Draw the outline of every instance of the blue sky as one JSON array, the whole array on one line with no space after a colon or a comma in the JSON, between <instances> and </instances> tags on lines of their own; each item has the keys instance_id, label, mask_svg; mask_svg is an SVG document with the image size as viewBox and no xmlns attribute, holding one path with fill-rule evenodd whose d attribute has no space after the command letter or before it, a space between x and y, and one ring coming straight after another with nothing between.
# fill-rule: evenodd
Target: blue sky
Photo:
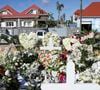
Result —
<instances>
[{"instance_id":1,"label":"blue sky","mask_svg":"<svg viewBox=\"0 0 100 90\"><path fill-rule=\"evenodd\" d=\"M42 8L43 9L50 13L51 12L52 12L54 17L57 18L56 1L57 2L58 1L63 4L64 4L64 8L62 13L65 13L66 14L66 18L69 19L70 17L71 16L72 16L75 11L76 10L80 8L80 0L0 0L0 8L6 5L10 5L11 6L18 11L23 11L24 10L33 4L35 4ZM83 0L83 8L84 8L90 4L92 2L100 1L100 0Z\"/></svg>"}]
</instances>

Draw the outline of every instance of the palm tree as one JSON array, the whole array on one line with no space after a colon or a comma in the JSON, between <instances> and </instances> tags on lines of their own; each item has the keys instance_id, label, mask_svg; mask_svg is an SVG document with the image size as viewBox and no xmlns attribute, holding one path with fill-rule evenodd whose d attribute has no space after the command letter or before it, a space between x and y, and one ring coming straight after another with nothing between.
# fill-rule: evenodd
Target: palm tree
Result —
<instances>
[{"instance_id":1,"label":"palm tree","mask_svg":"<svg viewBox=\"0 0 100 90\"><path fill-rule=\"evenodd\" d=\"M57 26L57 22L55 20L53 16L53 13L48 13L49 17L48 21L47 22L48 27L53 27Z\"/></svg>"},{"instance_id":2,"label":"palm tree","mask_svg":"<svg viewBox=\"0 0 100 90\"><path fill-rule=\"evenodd\" d=\"M64 5L60 3L59 2L58 0L56 3L56 7L58 11L58 23L60 23L60 16L61 12L64 7Z\"/></svg>"},{"instance_id":3,"label":"palm tree","mask_svg":"<svg viewBox=\"0 0 100 90\"><path fill-rule=\"evenodd\" d=\"M54 20L53 13L48 13L49 17L50 20Z\"/></svg>"},{"instance_id":4,"label":"palm tree","mask_svg":"<svg viewBox=\"0 0 100 90\"><path fill-rule=\"evenodd\" d=\"M66 16L65 13L63 13L60 18L60 23L63 24L65 23Z\"/></svg>"}]
</instances>

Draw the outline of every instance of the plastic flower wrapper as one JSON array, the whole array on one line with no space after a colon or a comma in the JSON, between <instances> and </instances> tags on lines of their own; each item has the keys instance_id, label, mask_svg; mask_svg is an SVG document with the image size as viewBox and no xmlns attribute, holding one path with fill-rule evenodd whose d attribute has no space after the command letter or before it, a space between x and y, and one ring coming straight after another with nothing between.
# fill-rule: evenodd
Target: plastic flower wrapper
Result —
<instances>
[{"instance_id":1,"label":"plastic flower wrapper","mask_svg":"<svg viewBox=\"0 0 100 90\"><path fill-rule=\"evenodd\" d=\"M21 33L19 36L19 40L22 46L26 49L30 49L34 48L38 40L38 38L36 34L32 32L28 35L25 33Z\"/></svg>"}]
</instances>

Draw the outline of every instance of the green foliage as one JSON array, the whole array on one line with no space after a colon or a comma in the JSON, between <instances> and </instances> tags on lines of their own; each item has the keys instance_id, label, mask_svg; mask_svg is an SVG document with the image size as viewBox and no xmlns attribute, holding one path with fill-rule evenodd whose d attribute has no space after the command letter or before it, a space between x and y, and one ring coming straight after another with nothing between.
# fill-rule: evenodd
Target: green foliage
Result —
<instances>
[{"instance_id":1,"label":"green foliage","mask_svg":"<svg viewBox=\"0 0 100 90\"><path fill-rule=\"evenodd\" d=\"M42 39L39 39L35 46L39 48L40 48L40 47L42 44Z\"/></svg>"},{"instance_id":2,"label":"green foliage","mask_svg":"<svg viewBox=\"0 0 100 90\"><path fill-rule=\"evenodd\" d=\"M2 34L1 33L0 39L1 39L5 40L8 44L12 43L16 44L20 44L19 43L18 35L10 36L12 35Z\"/></svg>"},{"instance_id":3,"label":"green foliage","mask_svg":"<svg viewBox=\"0 0 100 90\"><path fill-rule=\"evenodd\" d=\"M11 71L9 72L10 76L5 76L3 77L3 81L5 85L6 90L19 90L19 87L20 85L17 79L16 75L16 71Z\"/></svg>"},{"instance_id":4,"label":"green foliage","mask_svg":"<svg viewBox=\"0 0 100 90\"><path fill-rule=\"evenodd\" d=\"M19 40L18 35L13 35L12 38L12 42L15 44L19 44Z\"/></svg>"},{"instance_id":5,"label":"green foliage","mask_svg":"<svg viewBox=\"0 0 100 90\"><path fill-rule=\"evenodd\" d=\"M91 45L95 44L95 39L93 38L89 38L84 41L84 43L88 45L90 45L93 44Z\"/></svg>"},{"instance_id":6,"label":"green foliage","mask_svg":"<svg viewBox=\"0 0 100 90\"><path fill-rule=\"evenodd\" d=\"M60 20L60 16L61 12L64 7L64 5L58 1L56 3L56 8L58 12L58 23L62 22Z\"/></svg>"},{"instance_id":7,"label":"green foliage","mask_svg":"<svg viewBox=\"0 0 100 90\"><path fill-rule=\"evenodd\" d=\"M23 61L23 63L31 63L38 59L38 54L37 53L33 53L25 52L27 53L22 53L21 58Z\"/></svg>"},{"instance_id":8,"label":"green foliage","mask_svg":"<svg viewBox=\"0 0 100 90\"><path fill-rule=\"evenodd\" d=\"M53 16L53 13L49 13L49 18L46 22L46 23L48 26L49 27L53 27L57 26L57 20L56 22Z\"/></svg>"},{"instance_id":9,"label":"green foliage","mask_svg":"<svg viewBox=\"0 0 100 90\"><path fill-rule=\"evenodd\" d=\"M8 43L12 43L12 39L11 36L5 34L1 34L0 39L1 40L2 39L6 41Z\"/></svg>"},{"instance_id":10,"label":"green foliage","mask_svg":"<svg viewBox=\"0 0 100 90\"><path fill-rule=\"evenodd\" d=\"M15 68L15 62L17 61L13 61L13 59L14 55L11 53L10 53L6 56L5 56L4 60L6 61L4 65L5 69L8 70L6 69L11 70L13 70L11 71L15 70L16 66Z\"/></svg>"},{"instance_id":11,"label":"green foliage","mask_svg":"<svg viewBox=\"0 0 100 90\"><path fill-rule=\"evenodd\" d=\"M57 26L57 21L49 20L47 22L48 27L53 27Z\"/></svg>"},{"instance_id":12,"label":"green foliage","mask_svg":"<svg viewBox=\"0 0 100 90\"><path fill-rule=\"evenodd\" d=\"M94 61L90 59L88 61L89 56L87 55L89 54L87 50L83 49L80 49L82 55L80 60L79 64L83 65L80 67L80 65L76 65L76 69L80 72L82 72L86 70L87 68L91 68L91 67L94 62Z\"/></svg>"}]
</instances>

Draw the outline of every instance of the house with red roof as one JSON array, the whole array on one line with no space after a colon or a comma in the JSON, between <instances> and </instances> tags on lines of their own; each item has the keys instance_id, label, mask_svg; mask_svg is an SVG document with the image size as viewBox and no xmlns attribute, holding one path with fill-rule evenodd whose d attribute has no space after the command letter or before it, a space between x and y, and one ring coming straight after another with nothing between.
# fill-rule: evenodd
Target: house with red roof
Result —
<instances>
[{"instance_id":1,"label":"house with red roof","mask_svg":"<svg viewBox=\"0 0 100 90\"><path fill-rule=\"evenodd\" d=\"M30 27L30 28L34 27L39 24L45 24L47 19L48 19L48 13L44 10L37 6L38 5L33 4L33 5L21 12L19 12L14 9L10 6L9 5L5 6L0 9L0 27L3 28L15 28L22 27L20 28L26 27Z\"/></svg>"},{"instance_id":2,"label":"house with red roof","mask_svg":"<svg viewBox=\"0 0 100 90\"><path fill-rule=\"evenodd\" d=\"M86 30L84 29L89 30L98 30L96 31L100 32L100 2L92 2L91 4L84 9L82 11L82 30ZM78 23L77 24L77 27L80 27L80 19L81 11L80 10L76 10L74 14L74 22Z\"/></svg>"}]
</instances>

